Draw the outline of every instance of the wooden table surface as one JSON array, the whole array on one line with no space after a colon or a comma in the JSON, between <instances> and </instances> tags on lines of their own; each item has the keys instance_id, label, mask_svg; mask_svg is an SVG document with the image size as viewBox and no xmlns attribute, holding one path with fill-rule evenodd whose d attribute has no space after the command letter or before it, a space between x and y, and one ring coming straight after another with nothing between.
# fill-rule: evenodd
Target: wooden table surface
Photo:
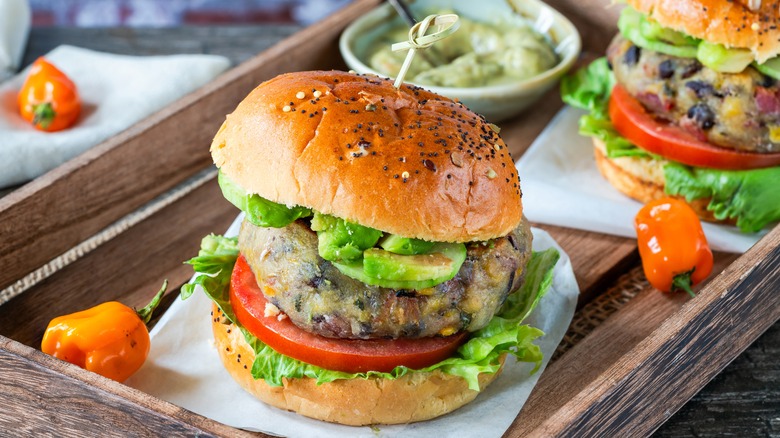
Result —
<instances>
[{"instance_id":1,"label":"wooden table surface","mask_svg":"<svg viewBox=\"0 0 780 438\"><path fill-rule=\"evenodd\" d=\"M658 430L655 435L661 437L713 437L728 436L743 437L766 436L780 438L780 322L772 327ZM234 66L300 29L294 25L266 25L262 26L220 26L153 29L108 28L98 29L72 28L32 28L24 62L25 66L58 45L67 44L120 54L149 55L185 53L199 53L218 54L228 57Z\"/></svg>"}]
</instances>

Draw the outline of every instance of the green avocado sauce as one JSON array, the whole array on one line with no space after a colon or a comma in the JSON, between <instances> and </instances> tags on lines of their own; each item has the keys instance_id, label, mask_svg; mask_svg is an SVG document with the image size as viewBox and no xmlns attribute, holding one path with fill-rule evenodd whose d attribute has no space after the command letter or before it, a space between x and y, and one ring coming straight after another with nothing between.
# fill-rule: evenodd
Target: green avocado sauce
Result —
<instances>
[{"instance_id":1,"label":"green avocado sauce","mask_svg":"<svg viewBox=\"0 0 780 438\"><path fill-rule=\"evenodd\" d=\"M505 22L487 23L477 22L461 17L461 28L452 35L436 43L435 50L446 60L445 64L434 67L422 56L415 56L405 80L417 84L450 87L477 87L504 84L530 78L556 66L558 58L550 44L545 37L526 25L519 26L515 23ZM407 40L409 29L401 24L393 27L378 38L369 50L369 63L372 68L389 77L393 77L397 75L406 56L406 51L393 52L390 47L394 43ZM438 13L452 13L444 11Z\"/></svg>"}]
</instances>

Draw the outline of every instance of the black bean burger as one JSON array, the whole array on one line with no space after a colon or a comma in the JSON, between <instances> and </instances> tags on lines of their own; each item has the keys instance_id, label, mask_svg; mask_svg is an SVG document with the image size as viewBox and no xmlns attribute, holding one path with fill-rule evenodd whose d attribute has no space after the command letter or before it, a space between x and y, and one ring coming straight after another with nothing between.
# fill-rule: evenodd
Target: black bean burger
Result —
<instances>
[{"instance_id":1,"label":"black bean burger","mask_svg":"<svg viewBox=\"0 0 780 438\"><path fill-rule=\"evenodd\" d=\"M607 56L563 82L562 93L565 102L591 111L580 122L581 133L594 137L596 163L604 177L622 192L642 202L670 195L684 198L704 220L733 223L746 232L757 231L780 218L780 59L780 2L773 0L628 0L618 23L620 31L607 50Z\"/></svg>"},{"instance_id":2,"label":"black bean burger","mask_svg":"<svg viewBox=\"0 0 780 438\"><path fill-rule=\"evenodd\" d=\"M260 85L244 99L222 125L211 146L224 196L246 214L238 238L205 237L199 256L189 261L200 274L195 281L215 303L212 320L217 347L226 368L243 388L269 404L323 420L352 425L404 423L437 417L468 403L497 376L508 353L525 362L541 363L540 349L531 342L542 332L521 323L547 288L557 256L555 250L532 255L530 228L523 218L518 174L496 127L458 103L415 86L403 85L397 90L388 79L332 71L284 74ZM185 297L193 292L194 284L182 289Z\"/></svg>"}]
</instances>

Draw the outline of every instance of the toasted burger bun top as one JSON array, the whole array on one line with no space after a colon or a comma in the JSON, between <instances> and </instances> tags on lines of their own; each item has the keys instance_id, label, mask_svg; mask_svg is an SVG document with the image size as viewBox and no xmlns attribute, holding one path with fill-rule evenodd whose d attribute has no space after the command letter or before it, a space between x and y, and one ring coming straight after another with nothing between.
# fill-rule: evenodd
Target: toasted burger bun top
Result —
<instances>
[{"instance_id":1,"label":"toasted burger bun top","mask_svg":"<svg viewBox=\"0 0 780 438\"><path fill-rule=\"evenodd\" d=\"M282 204L304 206L389 233L435 241L464 241L484 240L508 234L521 221L522 211L518 176L506 145L483 118L449 99L407 84L397 90L389 80L334 71L316 71L281 75L262 84L252 91L227 118L212 143L211 150L215 162L222 172L248 192Z\"/></svg>"},{"instance_id":2,"label":"toasted burger bun top","mask_svg":"<svg viewBox=\"0 0 780 438\"><path fill-rule=\"evenodd\" d=\"M714 43L721 44L731 48L751 49L759 64L780 54L780 30L777 25L780 14L780 8L775 0L752 1L748 0L628 0L628 4L649 16L663 26ZM760 4L758 8L752 11L750 7Z\"/></svg>"}]
</instances>

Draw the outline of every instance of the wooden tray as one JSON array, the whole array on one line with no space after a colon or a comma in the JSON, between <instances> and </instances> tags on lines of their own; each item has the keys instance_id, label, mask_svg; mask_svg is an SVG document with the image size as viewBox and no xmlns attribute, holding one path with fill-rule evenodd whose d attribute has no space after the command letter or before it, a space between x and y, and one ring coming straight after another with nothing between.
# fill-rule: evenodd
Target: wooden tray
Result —
<instances>
[{"instance_id":1,"label":"wooden tray","mask_svg":"<svg viewBox=\"0 0 780 438\"><path fill-rule=\"evenodd\" d=\"M149 436L208 435L248 435L140 392L52 358L37 350L45 326L52 317L114 299L141 306L166 277L174 287L186 281L192 272L180 262L196 253L202 235L225 230L237 211L223 199L212 176L201 173L211 165L207 147L225 115L258 83L285 71L343 68L337 49L338 35L349 22L379 4L379 0L359 0L335 15L299 33L218 78L213 83L0 200L0 289L12 284L54 258L197 174L202 181L172 202L129 227L112 239L0 306L0 424L23 435L80 435L89 430L96 434L126 431ZM779 226L743 256L716 254L716 273L695 299L645 290L550 365L507 435L510 436L649 434L780 317L780 230ZM544 225L571 256L585 305L639 262L634 240ZM574 20L583 36L585 50L594 55L601 53L615 31L615 10L602 8L607 1L556 0L548 2ZM503 124L502 135L517 159L562 105L553 90L531 114ZM176 298L173 292L166 297L166 305Z\"/></svg>"}]
</instances>

